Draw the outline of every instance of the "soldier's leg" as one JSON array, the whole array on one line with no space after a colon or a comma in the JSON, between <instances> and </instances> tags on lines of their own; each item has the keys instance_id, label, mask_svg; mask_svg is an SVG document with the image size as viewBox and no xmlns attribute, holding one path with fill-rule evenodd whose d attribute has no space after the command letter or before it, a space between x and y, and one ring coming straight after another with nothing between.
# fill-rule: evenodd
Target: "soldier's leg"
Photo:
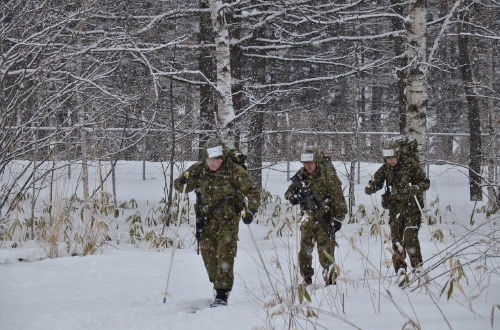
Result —
<instances>
[{"instance_id":1,"label":"soldier's leg","mask_svg":"<svg viewBox=\"0 0 500 330\"><path fill-rule=\"evenodd\" d=\"M218 243L215 230L208 225L206 223L202 233L200 244L200 250L203 261L211 283L214 283L217 273L217 263L216 252L218 248Z\"/></svg>"},{"instance_id":2,"label":"soldier's leg","mask_svg":"<svg viewBox=\"0 0 500 330\"><path fill-rule=\"evenodd\" d=\"M234 283L234 261L237 249L237 240L238 226L236 225L228 223L218 229L217 236L218 244L215 252L216 264L216 274L214 280L214 290L222 289L231 291Z\"/></svg>"},{"instance_id":3,"label":"soldier's leg","mask_svg":"<svg viewBox=\"0 0 500 330\"><path fill-rule=\"evenodd\" d=\"M412 267L415 268L419 267L422 263L422 257L420 244L418 234L421 222L421 217L420 213L412 212L407 216L406 226L404 234L404 245L407 252L409 256L410 262Z\"/></svg>"},{"instance_id":4,"label":"soldier's leg","mask_svg":"<svg viewBox=\"0 0 500 330\"><path fill-rule=\"evenodd\" d=\"M393 266L396 273L402 268L406 269L407 265L405 261L406 257L406 253L404 248L403 241L404 228L405 228L403 221L399 218L399 214L394 213L390 211L389 219L389 223L391 231L392 247L393 252L392 256Z\"/></svg>"},{"instance_id":5,"label":"soldier's leg","mask_svg":"<svg viewBox=\"0 0 500 330\"><path fill-rule=\"evenodd\" d=\"M301 232L300 249L298 258L299 262L299 267L301 274L305 279L310 278L314 275L314 271L312 267L312 254L314 246L313 240L314 238L314 234L312 228L313 223L309 221L302 224L301 228Z\"/></svg>"},{"instance_id":6,"label":"soldier's leg","mask_svg":"<svg viewBox=\"0 0 500 330\"><path fill-rule=\"evenodd\" d=\"M330 269L334 262L330 258L325 252L327 252L330 256L334 258L334 254L335 244L334 238L330 238L323 227L320 225L316 228L317 246L318 254L320 263L323 268L323 276L327 285L334 283L337 276L334 269Z\"/></svg>"}]
</instances>

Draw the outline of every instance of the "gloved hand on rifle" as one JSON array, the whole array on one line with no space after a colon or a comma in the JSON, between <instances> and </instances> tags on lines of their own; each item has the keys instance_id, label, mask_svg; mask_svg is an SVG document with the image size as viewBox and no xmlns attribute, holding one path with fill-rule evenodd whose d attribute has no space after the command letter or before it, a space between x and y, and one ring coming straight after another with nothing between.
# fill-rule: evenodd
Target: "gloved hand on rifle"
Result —
<instances>
[{"instance_id":1,"label":"gloved hand on rifle","mask_svg":"<svg viewBox=\"0 0 500 330\"><path fill-rule=\"evenodd\" d=\"M365 188L365 194L369 195L375 193L376 191L372 181L371 179L368 183L368 184Z\"/></svg>"},{"instance_id":2,"label":"gloved hand on rifle","mask_svg":"<svg viewBox=\"0 0 500 330\"><path fill-rule=\"evenodd\" d=\"M335 218L334 217L333 225L334 231L335 233L341 229L342 225L342 221Z\"/></svg>"},{"instance_id":3,"label":"gloved hand on rifle","mask_svg":"<svg viewBox=\"0 0 500 330\"><path fill-rule=\"evenodd\" d=\"M288 198L288 201L293 205L298 205L300 201L300 197L299 196L295 194L291 194Z\"/></svg>"},{"instance_id":4,"label":"gloved hand on rifle","mask_svg":"<svg viewBox=\"0 0 500 330\"><path fill-rule=\"evenodd\" d=\"M251 223L252 223L254 216L255 213L257 213L257 210L251 209L249 209L243 213L243 215L242 219L243 223L248 225Z\"/></svg>"}]
</instances>

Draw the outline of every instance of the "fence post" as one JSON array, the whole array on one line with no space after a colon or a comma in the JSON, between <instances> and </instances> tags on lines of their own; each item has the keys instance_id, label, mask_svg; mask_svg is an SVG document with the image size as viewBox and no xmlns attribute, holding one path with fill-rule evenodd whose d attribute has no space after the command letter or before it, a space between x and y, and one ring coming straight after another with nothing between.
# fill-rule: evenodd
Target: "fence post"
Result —
<instances>
[{"instance_id":1,"label":"fence post","mask_svg":"<svg viewBox=\"0 0 500 330\"><path fill-rule=\"evenodd\" d=\"M144 134L143 139L143 148L142 146L143 152L143 180L146 180L146 138L147 134Z\"/></svg>"},{"instance_id":2,"label":"fence post","mask_svg":"<svg viewBox=\"0 0 500 330\"><path fill-rule=\"evenodd\" d=\"M430 152L429 154L430 146L430 135L427 128L425 129L426 139L426 175L428 179L430 179L429 158Z\"/></svg>"},{"instance_id":3,"label":"fence post","mask_svg":"<svg viewBox=\"0 0 500 330\"><path fill-rule=\"evenodd\" d=\"M291 146L291 133L289 125L289 120L288 113L285 113L286 118L287 132L287 140L286 138L287 144L287 157L286 155L287 161L287 181L291 180L290 179L290 162L291 154L290 156Z\"/></svg>"},{"instance_id":4,"label":"fence post","mask_svg":"<svg viewBox=\"0 0 500 330\"><path fill-rule=\"evenodd\" d=\"M71 134L68 135L67 146L67 159L68 165L67 163L68 175L68 179L71 179L71 143Z\"/></svg>"},{"instance_id":5,"label":"fence post","mask_svg":"<svg viewBox=\"0 0 500 330\"><path fill-rule=\"evenodd\" d=\"M360 184L360 161L361 157L360 156L360 134L358 128L356 131L357 140L356 138L357 146L357 150L356 154L358 167L357 174L357 184Z\"/></svg>"},{"instance_id":6,"label":"fence post","mask_svg":"<svg viewBox=\"0 0 500 330\"><path fill-rule=\"evenodd\" d=\"M494 174L495 180L495 184L499 184L499 177L498 179L499 173L499 157L498 152L495 156L495 176ZM496 148L498 136L497 137L497 138L493 140L493 150L497 150ZM499 190L500 192L500 189Z\"/></svg>"}]
</instances>

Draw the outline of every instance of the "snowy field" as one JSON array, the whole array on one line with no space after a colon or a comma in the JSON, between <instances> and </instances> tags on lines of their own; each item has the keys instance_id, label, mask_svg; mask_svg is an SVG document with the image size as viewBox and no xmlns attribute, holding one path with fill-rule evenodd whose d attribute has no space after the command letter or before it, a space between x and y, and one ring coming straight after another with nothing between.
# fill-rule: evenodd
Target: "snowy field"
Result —
<instances>
[{"instance_id":1,"label":"snowy field","mask_svg":"<svg viewBox=\"0 0 500 330\"><path fill-rule=\"evenodd\" d=\"M419 237L430 284L420 286L417 280L403 290L395 283L392 267L386 266L390 253L381 241L387 233L387 224L381 225L381 235L370 219L373 215L371 198L363 193L366 182L356 185L356 213L358 221L348 224L347 217L337 237L339 246L335 252L335 259L342 272L336 286L324 287L321 275L313 279L315 284L307 288L311 301L298 294L296 272L297 234L293 216L295 209L275 198L249 227L240 222L238 251L235 263L235 281L228 307L206 308L213 299L213 291L200 256L196 252L191 226L186 221L180 226L179 235L184 245L176 251L172 260L172 248L157 251L142 244L129 244L112 241L93 255L70 257L61 249L58 258L46 258L47 252L34 242L26 242L14 249L5 241L0 249L0 330L38 329L42 330L93 329L219 329L439 329L500 329L500 298L499 249L493 238L499 227L498 213L487 220L485 214L473 212L485 202L476 205L468 200L468 183L437 183L431 179L432 184L427 197L430 213L438 221L434 226L423 225ZM146 215L164 196L164 179L122 180L118 182L117 195L119 202L135 199L138 208L124 213L118 221L135 212ZM282 196L288 185L285 179L265 179L265 189L273 195ZM464 251L444 263L436 261L460 249ZM66 191L77 189L75 181L65 179ZM169 297L163 302L170 265L171 273L168 289ZM314 267L321 273L315 250ZM441 232L441 240L430 240ZM192 307L199 307L200 311L191 314ZM380 192L374 198L375 204L379 200ZM190 194L189 199L194 203L194 195ZM293 221L286 225L286 218Z\"/></svg>"}]
</instances>

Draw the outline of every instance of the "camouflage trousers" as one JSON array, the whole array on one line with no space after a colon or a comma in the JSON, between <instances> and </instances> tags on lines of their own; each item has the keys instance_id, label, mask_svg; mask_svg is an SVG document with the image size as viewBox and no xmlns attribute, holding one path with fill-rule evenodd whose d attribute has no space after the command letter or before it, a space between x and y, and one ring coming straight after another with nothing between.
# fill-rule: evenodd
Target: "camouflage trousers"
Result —
<instances>
[{"instance_id":1,"label":"camouflage trousers","mask_svg":"<svg viewBox=\"0 0 500 330\"><path fill-rule=\"evenodd\" d=\"M327 256L324 251L328 252L332 257L334 256L335 242L334 238L330 239L321 223L313 221L306 221L301 226L301 232L300 249L298 259L300 272L304 278L312 277L314 274L314 270L312 267L312 255L315 243L317 247L318 255L320 263L324 270L328 270L333 263Z\"/></svg>"},{"instance_id":2,"label":"camouflage trousers","mask_svg":"<svg viewBox=\"0 0 500 330\"><path fill-rule=\"evenodd\" d=\"M234 260L236 256L237 247L239 214L232 219L225 218L218 214L213 214L205 221L202 233L200 245L200 249L204 264L208 274L210 282L214 285L214 289L220 289L231 290L234 282Z\"/></svg>"},{"instance_id":3,"label":"camouflage trousers","mask_svg":"<svg viewBox=\"0 0 500 330\"><path fill-rule=\"evenodd\" d=\"M392 260L396 274L400 268L407 268L406 260L406 253L408 253L411 265L414 268L418 267L422 262L422 256L418 234L421 224L421 215L417 206L411 204L406 207L391 207L389 215L389 223L391 231L392 247L393 251Z\"/></svg>"}]
</instances>

